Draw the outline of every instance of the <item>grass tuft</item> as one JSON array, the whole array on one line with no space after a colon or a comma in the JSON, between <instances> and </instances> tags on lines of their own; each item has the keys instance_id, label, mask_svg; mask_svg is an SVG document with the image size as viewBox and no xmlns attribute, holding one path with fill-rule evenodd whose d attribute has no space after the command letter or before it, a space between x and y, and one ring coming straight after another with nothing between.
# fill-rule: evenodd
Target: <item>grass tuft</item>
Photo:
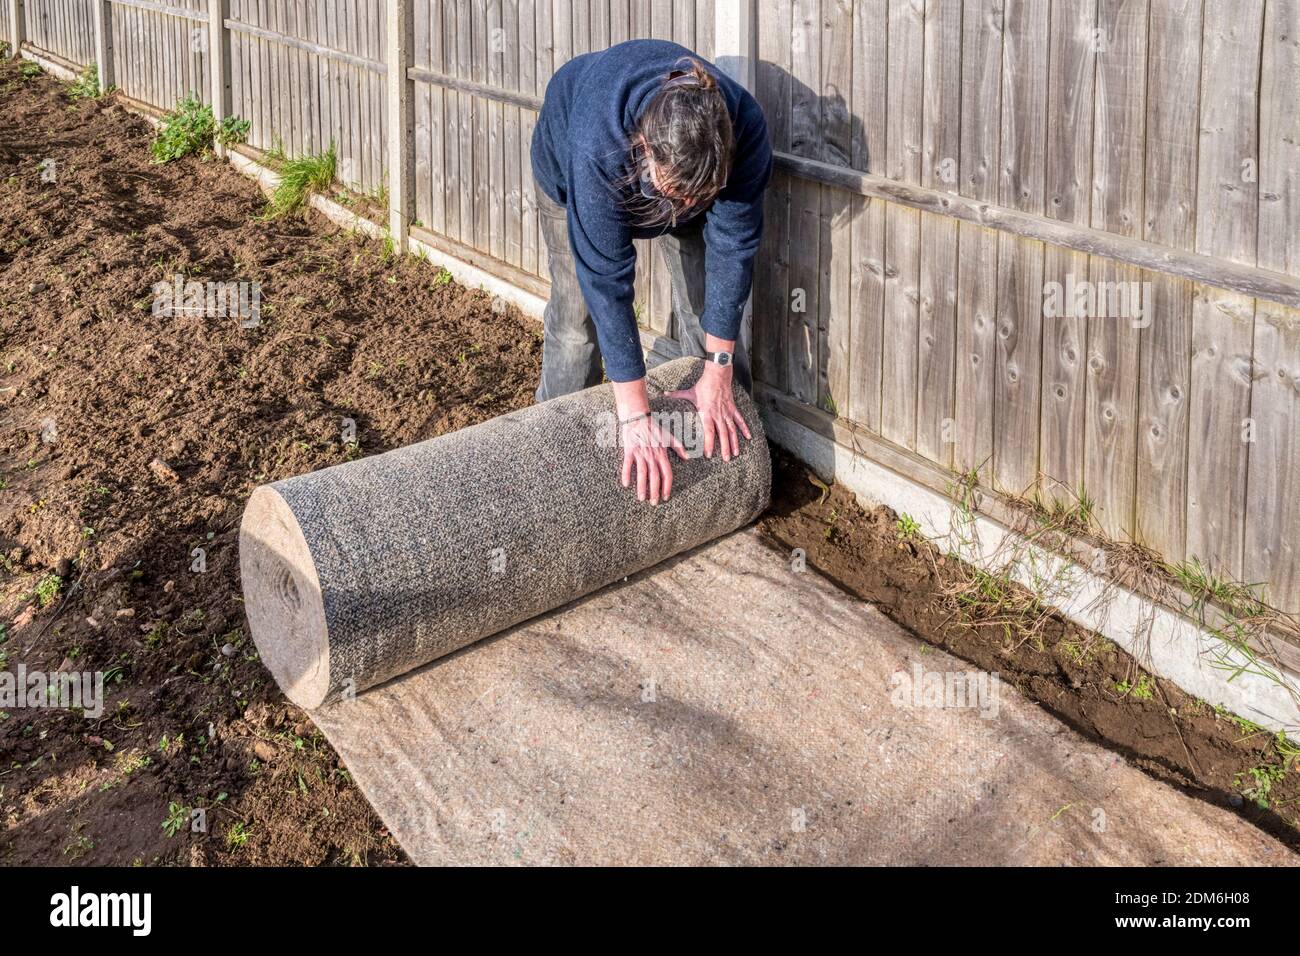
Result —
<instances>
[{"instance_id":1,"label":"grass tuft","mask_svg":"<svg viewBox=\"0 0 1300 956\"><path fill-rule=\"evenodd\" d=\"M271 218L280 217L301 209L310 193L327 191L336 176L337 156L333 141L323 154L286 160L282 165L280 173L281 178L270 200L268 212Z\"/></svg>"}]
</instances>

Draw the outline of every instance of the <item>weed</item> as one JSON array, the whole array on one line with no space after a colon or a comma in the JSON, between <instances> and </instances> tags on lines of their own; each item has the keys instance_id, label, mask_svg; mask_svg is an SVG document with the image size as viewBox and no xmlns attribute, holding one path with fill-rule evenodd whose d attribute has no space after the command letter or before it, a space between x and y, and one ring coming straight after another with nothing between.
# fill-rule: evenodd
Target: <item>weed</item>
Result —
<instances>
[{"instance_id":1,"label":"weed","mask_svg":"<svg viewBox=\"0 0 1300 956\"><path fill-rule=\"evenodd\" d=\"M899 516L896 522L896 530L900 539L904 541L910 541L919 539L921 535L921 527L918 521L908 514L904 513Z\"/></svg>"},{"instance_id":2,"label":"weed","mask_svg":"<svg viewBox=\"0 0 1300 956\"><path fill-rule=\"evenodd\" d=\"M453 278L452 274L445 268L440 268L435 275L433 282L436 287L446 286L452 282Z\"/></svg>"},{"instance_id":3,"label":"weed","mask_svg":"<svg viewBox=\"0 0 1300 956\"><path fill-rule=\"evenodd\" d=\"M1126 679L1115 683L1115 690L1122 696L1129 696L1139 700L1149 700L1153 698L1154 692L1154 684L1148 676L1144 674L1140 676L1135 684Z\"/></svg>"},{"instance_id":4,"label":"weed","mask_svg":"<svg viewBox=\"0 0 1300 956\"><path fill-rule=\"evenodd\" d=\"M1241 794L1252 801L1261 809L1269 809L1271 792L1275 784L1280 782L1285 776L1285 768L1278 766L1258 766L1237 774L1234 779L1234 784Z\"/></svg>"},{"instance_id":5,"label":"weed","mask_svg":"<svg viewBox=\"0 0 1300 956\"><path fill-rule=\"evenodd\" d=\"M1075 638L1062 640L1060 645L1064 653L1076 664L1084 664L1090 660L1099 658L1104 646L1103 639L1091 634L1084 638Z\"/></svg>"},{"instance_id":6,"label":"weed","mask_svg":"<svg viewBox=\"0 0 1300 956\"><path fill-rule=\"evenodd\" d=\"M189 817L189 809L181 804L173 801L169 803L167 816L161 826L168 837L174 837L185 827Z\"/></svg>"},{"instance_id":7,"label":"weed","mask_svg":"<svg viewBox=\"0 0 1300 956\"><path fill-rule=\"evenodd\" d=\"M83 856L94 848L95 844L93 840L83 834L78 836L71 844L64 848L63 853L71 859L75 860Z\"/></svg>"},{"instance_id":8,"label":"weed","mask_svg":"<svg viewBox=\"0 0 1300 956\"><path fill-rule=\"evenodd\" d=\"M31 79L43 75L43 70L40 65L32 61L24 61L19 69L20 75L25 79Z\"/></svg>"},{"instance_id":9,"label":"weed","mask_svg":"<svg viewBox=\"0 0 1300 956\"><path fill-rule=\"evenodd\" d=\"M228 116L223 119L215 134L216 141L223 146L230 146L246 142L247 136L251 126L250 121L234 116Z\"/></svg>"},{"instance_id":10,"label":"weed","mask_svg":"<svg viewBox=\"0 0 1300 956\"><path fill-rule=\"evenodd\" d=\"M245 846L251 833L251 828L242 821L238 821L227 832L225 840L227 847L232 850L238 850Z\"/></svg>"},{"instance_id":11,"label":"weed","mask_svg":"<svg viewBox=\"0 0 1300 956\"><path fill-rule=\"evenodd\" d=\"M310 192L322 192L327 190L335 178L337 162L336 148L332 140L329 147L323 154L303 157L285 161L281 170L281 178L270 200L267 214L272 218L286 215L302 208Z\"/></svg>"},{"instance_id":12,"label":"weed","mask_svg":"<svg viewBox=\"0 0 1300 956\"><path fill-rule=\"evenodd\" d=\"M1064 494L1054 494L1045 502L1039 487L1035 486L1030 503L1039 521L1051 529L1071 533L1087 533L1092 529L1095 502L1081 483L1076 490L1065 489Z\"/></svg>"},{"instance_id":13,"label":"weed","mask_svg":"<svg viewBox=\"0 0 1300 956\"><path fill-rule=\"evenodd\" d=\"M212 108L202 103L192 94L180 101L176 108L165 116L162 125L150 147L155 162L161 164L167 163L193 153L206 153L211 145L215 130L215 124Z\"/></svg>"},{"instance_id":14,"label":"weed","mask_svg":"<svg viewBox=\"0 0 1300 956\"><path fill-rule=\"evenodd\" d=\"M68 95L72 100L87 99L97 99L102 96L104 92L100 86L98 69L95 63L90 63L68 88Z\"/></svg>"},{"instance_id":15,"label":"weed","mask_svg":"<svg viewBox=\"0 0 1300 956\"><path fill-rule=\"evenodd\" d=\"M1193 612L1202 612L1209 603L1217 603L1233 617L1244 618L1256 616L1267 611L1259 597L1260 585L1235 582L1222 578L1195 558L1188 562L1161 565L1189 595L1193 602L1189 610Z\"/></svg>"},{"instance_id":16,"label":"weed","mask_svg":"<svg viewBox=\"0 0 1300 956\"><path fill-rule=\"evenodd\" d=\"M46 607L54 601L62 585L62 579L58 574L50 573L43 577L36 586L35 593L41 607Z\"/></svg>"},{"instance_id":17,"label":"weed","mask_svg":"<svg viewBox=\"0 0 1300 956\"><path fill-rule=\"evenodd\" d=\"M154 626L146 635L144 639L145 645L151 649L157 648L165 639L168 627L167 623L163 622Z\"/></svg>"}]
</instances>

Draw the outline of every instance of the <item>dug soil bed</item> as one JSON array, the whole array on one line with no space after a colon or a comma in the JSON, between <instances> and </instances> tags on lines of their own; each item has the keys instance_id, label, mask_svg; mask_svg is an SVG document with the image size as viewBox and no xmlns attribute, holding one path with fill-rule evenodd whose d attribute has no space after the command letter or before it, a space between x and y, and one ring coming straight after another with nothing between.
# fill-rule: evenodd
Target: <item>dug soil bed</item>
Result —
<instances>
[{"instance_id":1,"label":"dug soil bed","mask_svg":"<svg viewBox=\"0 0 1300 956\"><path fill-rule=\"evenodd\" d=\"M387 258L382 245L342 231L318 216L264 220L265 200L253 183L219 161L191 157L160 167L149 160L150 125L110 100L72 102L59 83L0 63L0 670L108 672L106 710L94 718L66 710L30 708L0 714L0 864L392 864L406 861L313 723L279 694L249 638L238 585L237 530L244 503L257 485L442 434L529 404L540 367L539 327L483 293L462 288L419 260ZM1157 681L1153 700L1115 690L1121 682L1138 683L1136 664L1112 645L1061 622L1034 625L1039 645L954 619L948 589L961 568L921 542L900 541L892 512L861 509L844 489L818 487L800 465L778 454L774 502L761 527L776 547L805 549L810 564L928 641L1001 675L1075 727L1115 748L1155 776L1238 811L1295 846L1295 774L1274 785L1267 812L1241 796L1238 774L1279 763L1272 742ZM178 274L195 281L259 282L261 321L153 314L154 285Z\"/></svg>"},{"instance_id":2,"label":"dug soil bed","mask_svg":"<svg viewBox=\"0 0 1300 956\"><path fill-rule=\"evenodd\" d=\"M0 368L0 668L109 673L107 710L96 720L53 708L0 713L0 863L390 863L404 858L314 725L284 699L257 657L241 606L236 533L244 504L254 486L434 436L525 406L537 381L540 348L537 325L416 260L385 258L383 245L342 232L320 216L263 221L265 200L255 185L223 162L192 157L159 167L150 159L151 126L111 101L71 101L59 82L0 64ZM180 273L186 280L260 282L260 325L246 329L239 318L153 315L153 286ZM204 810L206 832L191 832L192 809Z\"/></svg>"},{"instance_id":3,"label":"dug soil bed","mask_svg":"<svg viewBox=\"0 0 1300 956\"><path fill-rule=\"evenodd\" d=\"M923 539L888 507L863 508L849 489L826 485L796 459L774 448L773 504L759 525L770 544L787 554L802 548L807 563L849 593L871 603L922 640L990 672L994 672L1076 730L1125 756L1133 765L1191 795L1231 809L1296 850L1300 848L1300 774L1273 734L1194 698L1171 683L1148 674L1132 656L1112 642L1044 609L1024 609L1029 593L1012 585L1018 596L999 600L1006 583L983 580L969 567Z\"/></svg>"}]
</instances>

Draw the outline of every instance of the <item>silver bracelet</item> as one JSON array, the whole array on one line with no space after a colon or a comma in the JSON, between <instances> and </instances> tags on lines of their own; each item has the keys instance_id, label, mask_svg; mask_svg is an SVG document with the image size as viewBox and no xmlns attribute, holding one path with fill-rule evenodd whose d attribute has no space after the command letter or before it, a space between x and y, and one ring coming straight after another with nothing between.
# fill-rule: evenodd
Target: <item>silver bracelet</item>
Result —
<instances>
[{"instance_id":1,"label":"silver bracelet","mask_svg":"<svg viewBox=\"0 0 1300 956\"><path fill-rule=\"evenodd\" d=\"M623 426L637 422L643 419L652 418L652 413L648 411L647 412L632 416L626 419L620 419L619 424Z\"/></svg>"}]
</instances>

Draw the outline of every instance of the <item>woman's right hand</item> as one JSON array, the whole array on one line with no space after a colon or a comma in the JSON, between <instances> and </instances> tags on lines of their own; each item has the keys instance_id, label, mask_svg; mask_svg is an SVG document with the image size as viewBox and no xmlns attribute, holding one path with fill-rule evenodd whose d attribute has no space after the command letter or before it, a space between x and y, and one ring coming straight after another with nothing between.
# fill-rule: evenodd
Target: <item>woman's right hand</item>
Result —
<instances>
[{"instance_id":1,"label":"woman's right hand","mask_svg":"<svg viewBox=\"0 0 1300 956\"><path fill-rule=\"evenodd\" d=\"M679 439L669 431L660 427L648 413L640 413L619 427L623 454L621 481L624 488L629 488L635 479L638 500L656 504L669 499L672 486L672 470L668 449L674 450L683 461L689 457Z\"/></svg>"}]
</instances>

